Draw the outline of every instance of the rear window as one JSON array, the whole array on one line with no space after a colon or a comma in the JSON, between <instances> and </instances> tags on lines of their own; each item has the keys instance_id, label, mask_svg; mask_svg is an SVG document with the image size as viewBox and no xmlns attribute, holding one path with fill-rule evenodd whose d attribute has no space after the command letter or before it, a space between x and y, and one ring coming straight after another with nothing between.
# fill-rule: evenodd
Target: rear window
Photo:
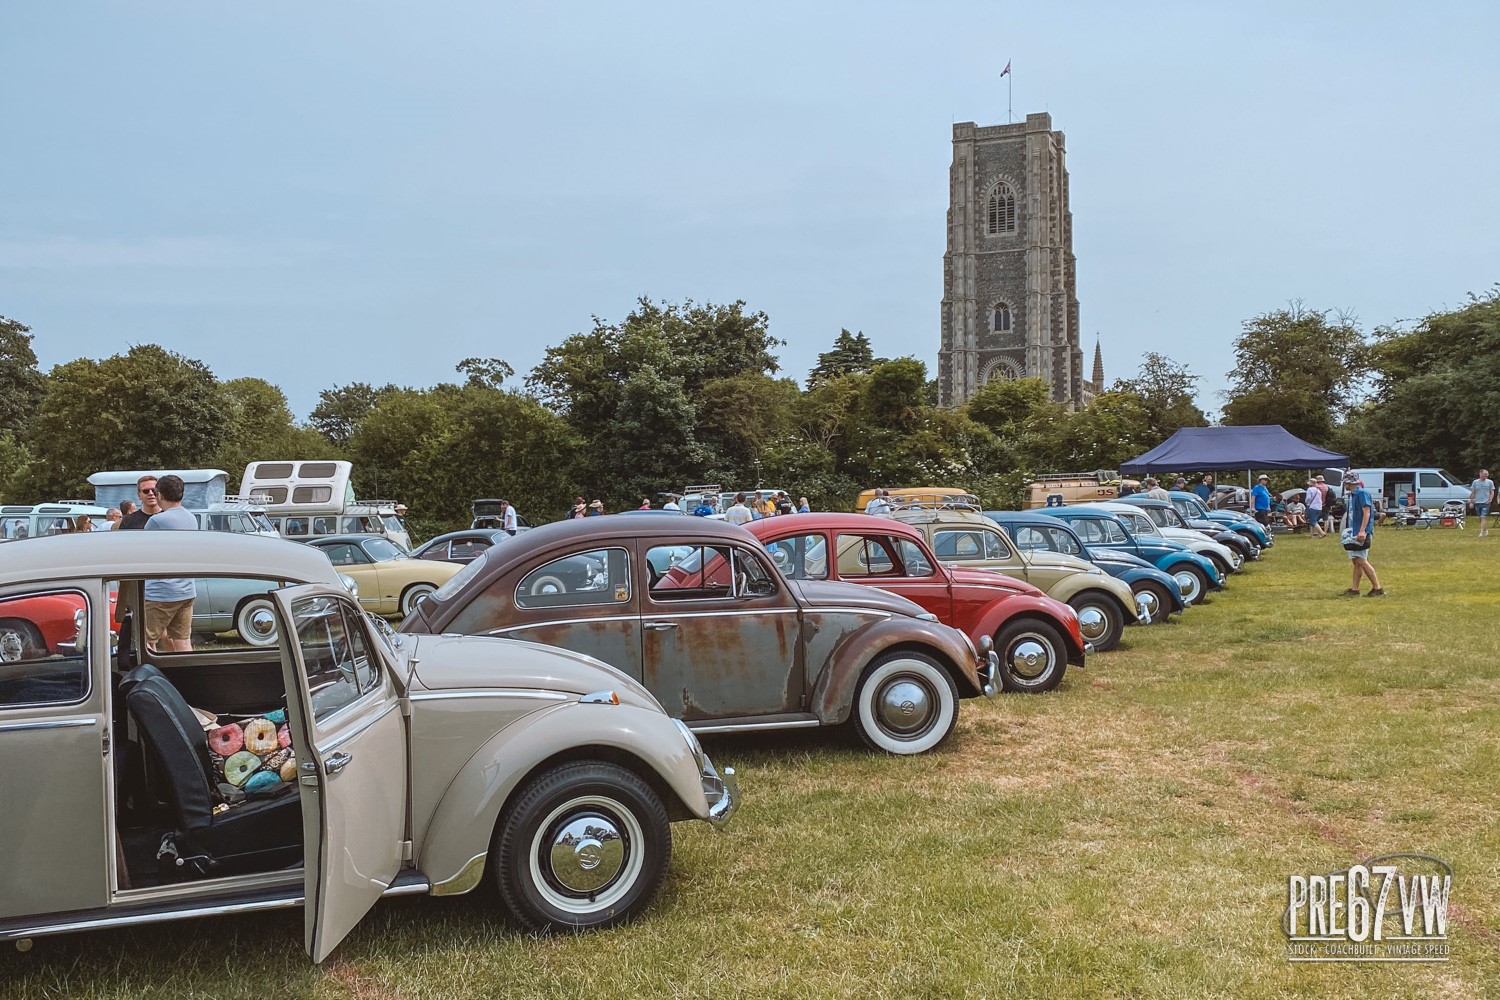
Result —
<instances>
[{"instance_id":1,"label":"rear window","mask_svg":"<svg viewBox=\"0 0 1500 1000\"><path fill-rule=\"evenodd\" d=\"M305 462L300 465L299 476L303 478L332 478L336 472L336 465L332 462Z\"/></svg>"},{"instance_id":2,"label":"rear window","mask_svg":"<svg viewBox=\"0 0 1500 1000\"><path fill-rule=\"evenodd\" d=\"M258 463L252 474L252 478L259 479L284 479L290 477L293 471L293 463Z\"/></svg>"},{"instance_id":3,"label":"rear window","mask_svg":"<svg viewBox=\"0 0 1500 1000\"><path fill-rule=\"evenodd\" d=\"M328 486L297 486L292 493L292 503L325 503L331 501L332 489Z\"/></svg>"}]
</instances>

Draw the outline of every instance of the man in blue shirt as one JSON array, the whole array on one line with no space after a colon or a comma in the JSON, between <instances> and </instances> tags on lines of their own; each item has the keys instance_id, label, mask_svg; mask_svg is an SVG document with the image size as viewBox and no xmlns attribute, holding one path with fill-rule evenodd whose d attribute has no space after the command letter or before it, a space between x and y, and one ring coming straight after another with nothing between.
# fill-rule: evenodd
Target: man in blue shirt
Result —
<instances>
[{"instance_id":1,"label":"man in blue shirt","mask_svg":"<svg viewBox=\"0 0 1500 1000\"><path fill-rule=\"evenodd\" d=\"M1346 537L1345 546L1353 571L1352 586L1344 593L1349 596L1359 596L1361 577L1368 578L1372 589L1363 596L1382 597L1386 595L1368 558L1375 525L1375 512L1372 498L1356 474L1348 473L1344 480L1345 495L1348 511L1348 533L1352 535L1352 540ZM1358 547L1348 548L1351 540Z\"/></svg>"},{"instance_id":2,"label":"man in blue shirt","mask_svg":"<svg viewBox=\"0 0 1500 1000\"><path fill-rule=\"evenodd\" d=\"M1210 505L1214 493L1213 478L1211 474L1204 474L1201 479L1200 482L1193 487L1193 492L1198 495L1205 505Z\"/></svg>"},{"instance_id":3,"label":"man in blue shirt","mask_svg":"<svg viewBox=\"0 0 1500 1000\"><path fill-rule=\"evenodd\" d=\"M1268 525L1270 520L1271 502L1271 497L1268 487L1268 476L1263 474L1259 478L1257 483L1251 492L1252 496L1254 516L1257 521L1263 525Z\"/></svg>"}]
</instances>

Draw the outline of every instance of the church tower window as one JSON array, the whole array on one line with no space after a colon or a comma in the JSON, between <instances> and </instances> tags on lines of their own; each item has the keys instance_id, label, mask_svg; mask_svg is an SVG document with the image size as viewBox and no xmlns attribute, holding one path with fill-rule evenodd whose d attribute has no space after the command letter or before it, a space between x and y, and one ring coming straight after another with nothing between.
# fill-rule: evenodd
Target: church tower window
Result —
<instances>
[{"instance_id":1,"label":"church tower window","mask_svg":"<svg viewBox=\"0 0 1500 1000\"><path fill-rule=\"evenodd\" d=\"M1004 182L999 182L992 191L988 200L986 235L995 235L1011 233L1016 232L1016 218L1015 195L1010 186Z\"/></svg>"},{"instance_id":2,"label":"church tower window","mask_svg":"<svg viewBox=\"0 0 1500 1000\"><path fill-rule=\"evenodd\" d=\"M999 333L1008 332L1012 329L1012 316L1008 305L1002 302L995 305L993 316L993 332Z\"/></svg>"}]
</instances>

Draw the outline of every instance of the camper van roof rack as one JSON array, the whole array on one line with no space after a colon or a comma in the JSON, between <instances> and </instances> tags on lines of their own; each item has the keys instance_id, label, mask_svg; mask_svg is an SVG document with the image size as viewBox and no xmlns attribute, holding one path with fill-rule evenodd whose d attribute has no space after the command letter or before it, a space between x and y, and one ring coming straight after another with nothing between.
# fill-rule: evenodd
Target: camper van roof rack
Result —
<instances>
[{"instance_id":1,"label":"camper van roof rack","mask_svg":"<svg viewBox=\"0 0 1500 1000\"><path fill-rule=\"evenodd\" d=\"M257 493L246 495L226 494L220 502L226 504L240 504L262 506L270 502L267 494Z\"/></svg>"},{"instance_id":2,"label":"camper van roof rack","mask_svg":"<svg viewBox=\"0 0 1500 1000\"><path fill-rule=\"evenodd\" d=\"M690 485L684 488L683 495L689 494L716 493L722 492L722 487L718 484L704 484L702 485Z\"/></svg>"},{"instance_id":3,"label":"camper van roof rack","mask_svg":"<svg viewBox=\"0 0 1500 1000\"><path fill-rule=\"evenodd\" d=\"M978 497L965 494L956 494L950 497L944 498L903 500L894 496L887 507L891 511L925 510L934 511L945 510L975 512L979 512L983 509Z\"/></svg>"},{"instance_id":4,"label":"camper van roof rack","mask_svg":"<svg viewBox=\"0 0 1500 1000\"><path fill-rule=\"evenodd\" d=\"M1122 475L1116 470L1107 470L1102 469L1082 472L1051 474L1037 476L1035 481L1044 482L1050 482L1083 479L1104 483L1119 481Z\"/></svg>"},{"instance_id":5,"label":"camper van roof rack","mask_svg":"<svg viewBox=\"0 0 1500 1000\"><path fill-rule=\"evenodd\" d=\"M92 507L96 506L95 500L75 499L63 499L52 502L56 505L87 506Z\"/></svg>"},{"instance_id":6,"label":"camper van roof rack","mask_svg":"<svg viewBox=\"0 0 1500 1000\"><path fill-rule=\"evenodd\" d=\"M394 508L396 505L396 501L387 499L372 499L356 498L353 502L357 506L388 507Z\"/></svg>"}]
</instances>

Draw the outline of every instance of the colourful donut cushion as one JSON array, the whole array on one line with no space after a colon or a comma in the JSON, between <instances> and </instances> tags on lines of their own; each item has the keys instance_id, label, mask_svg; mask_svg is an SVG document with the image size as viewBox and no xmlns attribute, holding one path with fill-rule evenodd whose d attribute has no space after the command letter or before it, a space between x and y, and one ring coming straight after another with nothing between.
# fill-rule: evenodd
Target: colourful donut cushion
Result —
<instances>
[{"instance_id":1,"label":"colourful donut cushion","mask_svg":"<svg viewBox=\"0 0 1500 1000\"><path fill-rule=\"evenodd\" d=\"M280 709L267 713L264 717L269 721L279 726L287 721L285 709Z\"/></svg>"},{"instance_id":2,"label":"colourful donut cushion","mask_svg":"<svg viewBox=\"0 0 1500 1000\"><path fill-rule=\"evenodd\" d=\"M276 734L279 747L286 748L291 746L291 739L288 725L283 722L278 729Z\"/></svg>"},{"instance_id":3,"label":"colourful donut cushion","mask_svg":"<svg viewBox=\"0 0 1500 1000\"><path fill-rule=\"evenodd\" d=\"M224 773L225 779L228 783L237 787L242 787L261 766L260 758L248 750L241 750L227 757L224 762Z\"/></svg>"},{"instance_id":4,"label":"colourful donut cushion","mask_svg":"<svg viewBox=\"0 0 1500 1000\"><path fill-rule=\"evenodd\" d=\"M244 724L244 748L260 757L278 750L277 728L268 719L256 718Z\"/></svg>"},{"instance_id":5,"label":"colourful donut cushion","mask_svg":"<svg viewBox=\"0 0 1500 1000\"><path fill-rule=\"evenodd\" d=\"M213 752L221 757L228 757L244 748L244 733L240 726L233 724L217 728L208 733L207 739L210 748Z\"/></svg>"},{"instance_id":6,"label":"colourful donut cushion","mask_svg":"<svg viewBox=\"0 0 1500 1000\"><path fill-rule=\"evenodd\" d=\"M268 770L259 770L250 776L243 786L244 790L248 793L252 793L278 786L282 784L282 780L277 772Z\"/></svg>"},{"instance_id":7,"label":"colourful donut cushion","mask_svg":"<svg viewBox=\"0 0 1500 1000\"><path fill-rule=\"evenodd\" d=\"M294 757L290 757L280 766L279 775L283 782L291 782L295 780L297 773L297 763Z\"/></svg>"}]
</instances>

